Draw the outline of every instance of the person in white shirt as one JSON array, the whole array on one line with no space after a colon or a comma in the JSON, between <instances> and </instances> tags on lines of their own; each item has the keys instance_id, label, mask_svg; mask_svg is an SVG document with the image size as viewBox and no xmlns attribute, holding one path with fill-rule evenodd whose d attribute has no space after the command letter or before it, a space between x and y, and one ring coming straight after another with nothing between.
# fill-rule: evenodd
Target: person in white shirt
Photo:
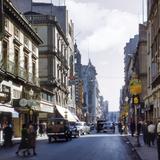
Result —
<instances>
[{"instance_id":1,"label":"person in white shirt","mask_svg":"<svg viewBox=\"0 0 160 160\"><path fill-rule=\"evenodd\" d=\"M157 136L157 146L158 156L158 160L160 160L160 119L157 124L156 130Z\"/></svg>"},{"instance_id":2,"label":"person in white shirt","mask_svg":"<svg viewBox=\"0 0 160 160\"><path fill-rule=\"evenodd\" d=\"M148 126L148 145L151 146L151 141L153 146L154 145L155 137L155 126L152 121L151 121L149 125Z\"/></svg>"}]
</instances>

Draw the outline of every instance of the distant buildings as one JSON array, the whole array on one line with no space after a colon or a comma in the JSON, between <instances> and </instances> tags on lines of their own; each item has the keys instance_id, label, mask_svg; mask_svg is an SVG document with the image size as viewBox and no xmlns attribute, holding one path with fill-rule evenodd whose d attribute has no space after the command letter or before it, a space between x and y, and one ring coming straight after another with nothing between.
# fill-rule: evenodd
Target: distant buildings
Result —
<instances>
[{"instance_id":1,"label":"distant buildings","mask_svg":"<svg viewBox=\"0 0 160 160\"><path fill-rule=\"evenodd\" d=\"M97 73L95 68L89 59L88 65L81 65L81 55L77 45L74 42L74 25L68 16L68 12L65 6L55 6L49 3L34 3L30 0L3 0L3 4L1 4L0 17L2 23L0 25L0 102L0 126L2 126L6 123L12 123L14 127L14 136L20 136L21 125L24 123L28 124L32 122L38 124L41 122L47 123L50 118L57 117L62 117L71 122L75 122L80 120L89 123L95 123L99 119L106 119L108 111L108 103L104 102L100 96L100 92L97 79L96 78Z\"/></svg>"}]
</instances>

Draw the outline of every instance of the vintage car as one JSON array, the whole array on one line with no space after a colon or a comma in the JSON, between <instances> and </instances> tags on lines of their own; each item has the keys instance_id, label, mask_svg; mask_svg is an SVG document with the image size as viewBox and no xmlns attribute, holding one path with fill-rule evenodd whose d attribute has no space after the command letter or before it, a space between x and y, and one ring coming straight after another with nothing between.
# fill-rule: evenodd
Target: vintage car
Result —
<instances>
[{"instance_id":1,"label":"vintage car","mask_svg":"<svg viewBox=\"0 0 160 160\"><path fill-rule=\"evenodd\" d=\"M71 139L72 135L72 133L69 128L69 122L66 120L62 118L53 118L49 120L49 125L47 127L47 134L49 143L54 142L51 140L55 140L56 141L60 139L63 139L67 141Z\"/></svg>"},{"instance_id":2,"label":"vintage car","mask_svg":"<svg viewBox=\"0 0 160 160\"><path fill-rule=\"evenodd\" d=\"M103 126L103 132L110 133L115 133L115 127L114 123L110 122L106 122Z\"/></svg>"},{"instance_id":3,"label":"vintage car","mask_svg":"<svg viewBox=\"0 0 160 160\"><path fill-rule=\"evenodd\" d=\"M72 137L76 137L75 138L80 136L80 132L77 128L76 126L76 122L71 122L73 123L69 123L69 129L72 134Z\"/></svg>"},{"instance_id":4,"label":"vintage car","mask_svg":"<svg viewBox=\"0 0 160 160\"><path fill-rule=\"evenodd\" d=\"M89 134L90 132L90 127L85 123L87 122L80 121L78 122L76 122L76 127L79 132L80 135Z\"/></svg>"}]
</instances>

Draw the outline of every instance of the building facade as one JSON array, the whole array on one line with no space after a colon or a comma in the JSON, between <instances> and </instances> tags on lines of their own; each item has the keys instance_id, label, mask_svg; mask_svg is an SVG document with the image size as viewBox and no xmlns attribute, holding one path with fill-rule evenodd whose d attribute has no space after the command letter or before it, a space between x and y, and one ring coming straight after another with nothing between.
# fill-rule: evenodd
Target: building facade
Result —
<instances>
[{"instance_id":1,"label":"building facade","mask_svg":"<svg viewBox=\"0 0 160 160\"><path fill-rule=\"evenodd\" d=\"M160 50L159 45L160 47L160 40L159 42L160 36L159 30L160 28L160 20L159 22L160 14L160 8L159 1L155 0L148 0L147 3L147 11L148 15L147 24L147 95L145 98L145 104L146 116L147 120L151 120L156 122L157 120L160 116L160 88L159 90L160 84L160 75L159 77L160 69L160 60L159 62L160 54Z\"/></svg>"},{"instance_id":2,"label":"building facade","mask_svg":"<svg viewBox=\"0 0 160 160\"><path fill-rule=\"evenodd\" d=\"M82 74L83 84L83 88L84 104L83 109L87 124L88 123L96 123L97 117L96 118L97 101L97 83L96 76L97 74L95 68L92 64L90 60L89 61L88 65L82 65Z\"/></svg>"},{"instance_id":3,"label":"building facade","mask_svg":"<svg viewBox=\"0 0 160 160\"><path fill-rule=\"evenodd\" d=\"M0 105L1 113L1 127L5 123L13 123L15 136L20 136L20 130L22 123L29 123L30 120L36 122L38 117L39 108L38 102L40 99L40 86L38 78L39 78L39 72L38 57L39 59L38 50L38 46L43 42L39 37L34 31L31 27L28 22L8 0L4 0L2 6L3 4L3 10L1 10L2 14L2 27L4 27L2 31L2 35L0 43L0 75L1 79L0 88L2 93L6 95L7 101L1 97L0 99L1 107ZM15 116L11 109L13 106L20 116L13 117ZM10 112L13 115L7 116ZM13 116L12 122L10 121ZM31 116L31 110L33 114Z\"/></svg>"},{"instance_id":4,"label":"building facade","mask_svg":"<svg viewBox=\"0 0 160 160\"><path fill-rule=\"evenodd\" d=\"M72 113L76 113L75 102L75 84L68 83L68 80L74 76L74 30L72 21L68 17L68 12L65 6L55 6L50 3L30 3L30 1L25 1L26 6L24 6L22 1L13 1L19 9L20 9L30 22L35 30L40 36L44 40L44 44L40 46L40 64L39 62L40 70L40 74L41 86L54 93L54 97L53 95L54 106L61 109L66 110L66 113L71 111Z\"/></svg>"}]
</instances>

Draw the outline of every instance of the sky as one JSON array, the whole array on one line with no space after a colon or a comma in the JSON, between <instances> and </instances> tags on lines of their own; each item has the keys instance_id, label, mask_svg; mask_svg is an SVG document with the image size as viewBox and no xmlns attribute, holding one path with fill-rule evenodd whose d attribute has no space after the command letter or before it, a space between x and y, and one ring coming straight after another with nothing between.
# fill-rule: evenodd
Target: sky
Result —
<instances>
[{"instance_id":1,"label":"sky","mask_svg":"<svg viewBox=\"0 0 160 160\"><path fill-rule=\"evenodd\" d=\"M109 111L115 111L119 110L119 104L120 90L124 84L124 48L129 39L134 37L134 35L138 33L138 24L142 22L142 0L65 0L69 14L70 18L73 20L75 32L75 39L82 56L82 64L87 65L89 57L92 63L96 68L97 74L98 72L97 78L99 85L100 92L104 99L109 101ZM63 5L64 0L52 0L52 3L59 4ZM48 2L46 0L33 0L36 1L41 1ZM49 3L51 0L48 0Z\"/></svg>"}]
</instances>

